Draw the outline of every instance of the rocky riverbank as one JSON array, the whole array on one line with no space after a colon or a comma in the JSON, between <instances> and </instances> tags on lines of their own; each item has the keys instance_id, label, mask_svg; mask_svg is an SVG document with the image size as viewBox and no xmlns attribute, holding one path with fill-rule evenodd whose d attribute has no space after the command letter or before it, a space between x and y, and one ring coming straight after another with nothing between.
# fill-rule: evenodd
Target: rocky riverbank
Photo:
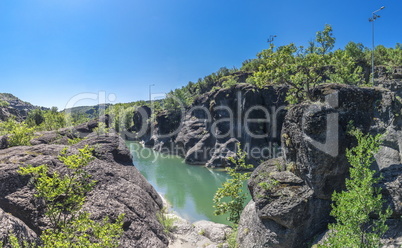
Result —
<instances>
[{"instance_id":1,"label":"rocky riverbank","mask_svg":"<svg viewBox=\"0 0 402 248\"><path fill-rule=\"evenodd\" d=\"M230 226L209 221L203 220L192 223L170 210L171 205L168 202L168 201L161 196L163 200L164 209L167 209L166 218L174 220L172 226L171 231L168 235L169 241L169 248L227 248L228 246L227 240L232 233L232 229Z\"/></svg>"}]
</instances>

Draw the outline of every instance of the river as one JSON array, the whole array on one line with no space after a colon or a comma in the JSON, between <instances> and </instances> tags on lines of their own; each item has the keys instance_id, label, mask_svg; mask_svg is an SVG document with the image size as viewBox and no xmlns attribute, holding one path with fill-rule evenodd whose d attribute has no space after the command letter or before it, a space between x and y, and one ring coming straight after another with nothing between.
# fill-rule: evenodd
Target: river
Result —
<instances>
[{"instance_id":1,"label":"river","mask_svg":"<svg viewBox=\"0 0 402 248\"><path fill-rule=\"evenodd\" d=\"M151 149L142 147L142 145L136 142L126 142L133 156L133 160L135 166L153 186L170 204L174 212L180 216L192 222L200 220L208 220L219 223L230 224L226 219L227 216L215 216L212 199L216 191L229 176L223 171L214 170L201 166L189 165L185 163L183 158L159 153Z\"/></svg>"}]
</instances>

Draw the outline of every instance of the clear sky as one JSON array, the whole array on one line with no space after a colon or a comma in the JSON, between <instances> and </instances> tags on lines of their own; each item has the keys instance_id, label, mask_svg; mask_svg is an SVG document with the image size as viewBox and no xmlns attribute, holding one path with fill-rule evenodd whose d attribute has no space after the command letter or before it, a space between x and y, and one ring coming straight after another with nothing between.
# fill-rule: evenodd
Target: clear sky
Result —
<instances>
[{"instance_id":1,"label":"clear sky","mask_svg":"<svg viewBox=\"0 0 402 248\"><path fill-rule=\"evenodd\" d=\"M394 47L397 42L402 43L402 0L341 0L337 1L317 0L294 1L243 0L59 0L1 0L0 5L0 72L1 92L11 93L24 100L40 106L64 108L71 98L78 94L103 92L116 95L114 102L127 102L148 99L149 84L156 84L151 90L156 93L164 93L216 71L221 67L240 67L244 60L254 58L257 53L268 46L266 40L271 35L278 35L274 43L278 46L294 42L298 45L306 45L325 24L331 24L337 39L336 47L342 47L349 41L361 42L371 48L371 25L368 20L374 10L386 6L380 13L381 18L376 21L376 44ZM93 105L98 102L80 101L77 105L88 104Z\"/></svg>"}]
</instances>

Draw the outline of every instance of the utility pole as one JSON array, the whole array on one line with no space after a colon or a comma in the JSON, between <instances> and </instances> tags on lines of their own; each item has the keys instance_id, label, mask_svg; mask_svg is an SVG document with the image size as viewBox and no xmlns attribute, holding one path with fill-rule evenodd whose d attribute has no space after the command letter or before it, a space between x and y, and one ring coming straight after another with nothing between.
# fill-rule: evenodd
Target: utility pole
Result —
<instances>
[{"instance_id":1,"label":"utility pole","mask_svg":"<svg viewBox=\"0 0 402 248\"><path fill-rule=\"evenodd\" d=\"M152 105L152 101L151 88L153 86L155 86L155 84L151 84L150 86L149 84L149 100L151 105Z\"/></svg>"},{"instance_id":2,"label":"utility pole","mask_svg":"<svg viewBox=\"0 0 402 248\"><path fill-rule=\"evenodd\" d=\"M386 7L382 6L381 8L373 12L372 11L372 16L373 17L369 18L369 22L373 23L372 24L372 52L371 56L372 76L372 83L374 86L374 58L375 44L374 39L375 41L375 32L374 23L376 19L380 18L380 16L376 14L378 12L384 9Z\"/></svg>"},{"instance_id":3,"label":"utility pole","mask_svg":"<svg viewBox=\"0 0 402 248\"><path fill-rule=\"evenodd\" d=\"M269 47L271 47L271 45L274 40L277 36L275 35L270 35L268 39L267 38L267 43L269 43Z\"/></svg>"}]
</instances>

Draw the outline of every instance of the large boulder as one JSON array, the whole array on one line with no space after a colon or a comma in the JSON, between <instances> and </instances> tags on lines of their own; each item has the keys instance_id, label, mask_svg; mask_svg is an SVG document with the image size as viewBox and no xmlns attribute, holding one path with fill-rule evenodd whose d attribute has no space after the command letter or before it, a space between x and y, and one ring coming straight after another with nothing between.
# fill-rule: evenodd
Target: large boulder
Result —
<instances>
[{"instance_id":1,"label":"large boulder","mask_svg":"<svg viewBox=\"0 0 402 248\"><path fill-rule=\"evenodd\" d=\"M8 148L9 144L8 140L8 136L6 135L2 135L4 136L0 136L0 149L3 149Z\"/></svg>"},{"instance_id":2,"label":"large boulder","mask_svg":"<svg viewBox=\"0 0 402 248\"><path fill-rule=\"evenodd\" d=\"M7 239L9 234L12 233L20 240L26 240L34 243L37 237L37 234L32 230L22 221L11 214L6 212L1 209L0 210L0 240L5 240Z\"/></svg>"},{"instance_id":3,"label":"large boulder","mask_svg":"<svg viewBox=\"0 0 402 248\"><path fill-rule=\"evenodd\" d=\"M16 172L19 167L29 164L36 166L43 164L48 165L51 170L56 170L63 174L63 166L57 157L61 150L67 146L70 153L76 152L87 144L95 148L94 153L95 159L85 168L97 182L95 188L88 194L86 203L83 208L90 213L91 218L99 220L108 215L113 221L121 213L125 213L124 224L124 233L120 241L121 247L167 247L168 239L156 217L156 213L162 209L162 200L155 190L132 164L131 154L125 146L123 141L115 132L100 136L94 133L85 133L86 138L74 145L58 144L57 140L49 139L50 143L46 144L44 139L40 145L16 147L0 150L0 217L3 211L9 213L14 219L9 220L18 224L23 223L24 236L28 238L38 235L49 225L44 213L43 203L34 196L34 189L28 176L21 176ZM8 225L0 230L12 230ZM58 132L58 140L63 139L62 135ZM91 124L87 124L88 130ZM51 136L50 132L45 134Z\"/></svg>"},{"instance_id":4,"label":"large boulder","mask_svg":"<svg viewBox=\"0 0 402 248\"><path fill-rule=\"evenodd\" d=\"M304 246L309 242L309 238L315 235L317 228L321 230L326 228L329 218L328 219L330 201L319 199L314 197L314 191L300 178L290 171L294 170L291 165L287 165L281 157L264 162L253 172L248 184L252 197L252 199L242 213L238 233L238 241L242 247L300 247Z\"/></svg>"}]
</instances>

